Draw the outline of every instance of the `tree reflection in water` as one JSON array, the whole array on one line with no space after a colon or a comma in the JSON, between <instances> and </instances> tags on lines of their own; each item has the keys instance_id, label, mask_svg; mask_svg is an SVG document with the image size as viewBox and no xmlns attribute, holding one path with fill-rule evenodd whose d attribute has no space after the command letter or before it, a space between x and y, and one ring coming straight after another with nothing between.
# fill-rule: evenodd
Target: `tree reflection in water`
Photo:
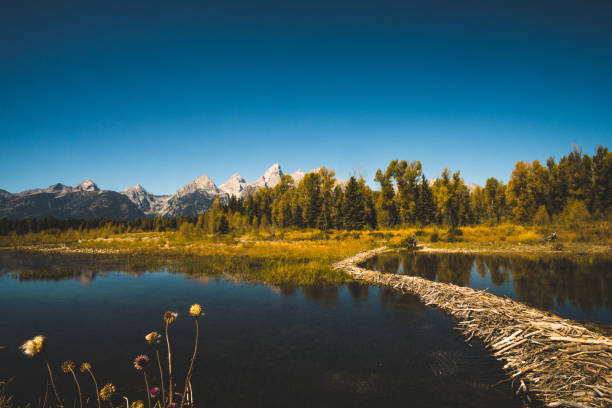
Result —
<instances>
[{"instance_id":1,"label":"tree reflection in water","mask_svg":"<svg viewBox=\"0 0 612 408\"><path fill-rule=\"evenodd\" d=\"M612 262L611 258L592 256L526 255L435 254L404 251L397 253L382 254L366 262L365 267L387 273L395 273L422 277L426 279L459 285L488 289L493 293L509 296L545 310L578 309L585 314L597 311L604 314L603 321L608 324L612 322Z\"/></svg>"}]
</instances>

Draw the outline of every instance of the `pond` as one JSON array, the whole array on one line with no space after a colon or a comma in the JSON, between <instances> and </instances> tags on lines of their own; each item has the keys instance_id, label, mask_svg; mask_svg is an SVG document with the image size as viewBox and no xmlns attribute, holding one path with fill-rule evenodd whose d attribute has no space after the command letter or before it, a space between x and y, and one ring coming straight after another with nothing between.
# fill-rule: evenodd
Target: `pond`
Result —
<instances>
[{"instance_id":1,"label":"pond","mask_svg":"<svg viewBox=\"0 0 612 408\"><path fill-rule=\"evenodd\" d=\"M505 255L493 254L481 255L452 253L442 254L408 251L397 251L381 254L368 260L363 266L376 271L422 277L427 279L485 290L500 296L507 296L543 310L551 311L560 316L607 326L612 325L612 258L597 256L523 255Z\"/></svg>"},{"instance_id":2,"label":"pond","mask_svg":"<svg viewBox=\"0 0 612 408\"><path fill-rule=\"evenodd\" d=\"M36 406L45 386L45 371L39 357L29 358L19 352L17 346L38 333L48 336L48 351L61 392L72 405L74 392L70 378L58 369L61 362L68 359L91 363L100 383L111 381L117 385L119 395L127 395L132 400L145 398L142 376L132 366L133 357L143 353L153 357L155 352L142 339L149 330L163 330L162 315L167 309L181 313L170 331L178 383L182 384L193 343L193 320L186 314L190 304L200 302L207 313L201 318L200 349L193 377L194 398L198 406L229 407L388 407L407 404L414 407L519 407L520 403L513 394L498 362L489 355L478 341L465 342L455 329L455 321L438 310L426 307L414 297L360 283L320 286L275 286L229 274L210 273L193 261L183 267L179 261L156 261L153 266L133 265L128 261L104 262L91 258L43 257L5 253L0 255L0 307L4 312L0 325L0 345L8 347L0 352L0 380L13 377L8 390L21 405L29 402ZM91 387L86 377L80 375L84 390L91 396ZM149 368L150 381L158 386L155 366Z\"/></svg>"}]
</instances>

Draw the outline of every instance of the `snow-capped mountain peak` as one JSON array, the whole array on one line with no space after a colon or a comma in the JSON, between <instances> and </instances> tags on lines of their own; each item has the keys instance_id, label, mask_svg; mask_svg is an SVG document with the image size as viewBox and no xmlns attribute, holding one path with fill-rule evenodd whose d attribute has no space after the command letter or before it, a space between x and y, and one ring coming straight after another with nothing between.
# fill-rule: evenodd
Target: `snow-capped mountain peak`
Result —
<instances>
[{"instance_id":1,"label":"snow-capped mountain peak","mask_svg":"<svg viewBox=\"0 0 612 408\"><path fill-rule=\"evenodd\" d=\"M228 194L229 197L234 196L238 198L244 198L250 189L250 185L240 174L236 173L229 178L225 183L219 186L220 190Z\"/></svg>"},{"instance_id":2,"label":"snow-capped mountain peak","mask_svg":"<svg viewBox=\"0 0 612 408\"><path fill-rule=\"evenodd\" d=\"M206 175L202 175L194 180L178 189L174 195L183 195L193 193L197 191L204 191L213 194L218 194L219 190L213 181Z\"/></svg>"},{"instance_id":3,"label":"snow-capped mountain peak","mask_svg":"<svg viewBox=\"0 0 612 408\"><path fill-rule=\"evenodd\" d=\"M177 217L186 215L195 217L209 210L215 198L226 204L233 195L239 199L244 199L261 188L273 188L280 183L284 174L279 164L275 163L265 171L263 175L253 182L248 182L239 174L234 174L224 183L218 187L208 176L204 175L194 179L177 190L170 196L160 196L150 193L140 184L127 188L120 193L108 190L102 190L89 178L74 188L61 184L55 184L47 188L40 188L13 194L0 189L0 204L11 202L4 207L0 207L0 215L5 214L10 217L41 216L48 214L54 200L65 200L66 196L71 195L70 206L54 210L59 217L100 216L136 218L146 215ZM303 179L306 173L300 169L291 174L295 186ZM335 185L343 186L346 182L336 178ZM25 200L32 205L29 207L19 204ZM320 169L315 169L310 172L315 172Z\"/></svg>"},{"instance_id":4,"label":"snow-capped mountain peak","mask_svg":"<svg viewBox=\"0 0 612 408\"><path fill-rule=\"evenodd\" d=\"M290 175L294 181L294 185L298 185L300 182L304 177L306 173L300 169L299 169L293 173L290 174Z\"/></svg>"},{"instance_id":5,"label":"snow-capped mountain peak","mask_svg":"<svg viewBox=\"0 0 612 408\"><path fill-rule=\"evenodd\" d=\"M265 173L252 184L258 188L267 187L271 188L275 186L280 183L283 173L279 164L276 163L270 167Z\"/></svg>"},{"instance_id":6,"label":"snow-capped mountain peak","mask_svg":"<svg viewBox=\"0 0 612 408\"><path fill-rule=\"evenodd\" d=\"M86 191L99 191L99 189L97 185L90 179L86 179L86 180L79 184L76 188L77 190Z\"/></svg>"}]
</instances>

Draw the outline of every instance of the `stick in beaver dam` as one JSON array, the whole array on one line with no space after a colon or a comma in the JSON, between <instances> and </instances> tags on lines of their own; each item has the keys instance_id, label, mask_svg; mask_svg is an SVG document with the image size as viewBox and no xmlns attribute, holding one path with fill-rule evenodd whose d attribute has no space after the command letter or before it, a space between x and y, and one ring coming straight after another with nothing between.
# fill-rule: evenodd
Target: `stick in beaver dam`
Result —
<instances>
[{"instance_id":1,"label":"stick in beaver dam","mask_svg":"<svg viewBox=\"0 0 612 408\"><path fill-rule=\"evenodd\" d=\"M612 406L612 339L589 329L577 322L552 315L508 298L502 298L485 291L427 280L419 277L385 274L362 268L358 265L371 257L387 250L383 247L363 252L335 264L335 268L350 273L355 279L393 288L402 292L414 294L426 305L438 307L456 319L460 330L468 339L475 337L481 340L497 359L504 363L504 368L517 394L521 395L531 405L535 404L551 407L564 407L599 408Z\"/></svg>"}]
</instances>

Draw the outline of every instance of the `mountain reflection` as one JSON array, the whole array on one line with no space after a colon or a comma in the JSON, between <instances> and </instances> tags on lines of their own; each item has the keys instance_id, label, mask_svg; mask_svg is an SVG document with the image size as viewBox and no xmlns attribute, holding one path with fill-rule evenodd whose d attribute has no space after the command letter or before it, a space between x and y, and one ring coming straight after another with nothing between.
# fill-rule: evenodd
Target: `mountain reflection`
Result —
<instances>
[{"instance_id":1,"label":"mountain reflection","mask_svg":"<svg viewBox=\"0 0 612 408\"><path fill-rule=\"evenodd\" d=\"M506 295L548 311L571 306L586 313L603 308L606 315L603 320L610 320L610 310L612 310L612 262L609 258L577 256L573 257L554 256L488 255L458 254L438 254L411 252L401 252L380 255L366 262L365 267L387 273L394 273L421 277L431 280L488 290L499 295Z\"/></svg>"}]
</instances>

